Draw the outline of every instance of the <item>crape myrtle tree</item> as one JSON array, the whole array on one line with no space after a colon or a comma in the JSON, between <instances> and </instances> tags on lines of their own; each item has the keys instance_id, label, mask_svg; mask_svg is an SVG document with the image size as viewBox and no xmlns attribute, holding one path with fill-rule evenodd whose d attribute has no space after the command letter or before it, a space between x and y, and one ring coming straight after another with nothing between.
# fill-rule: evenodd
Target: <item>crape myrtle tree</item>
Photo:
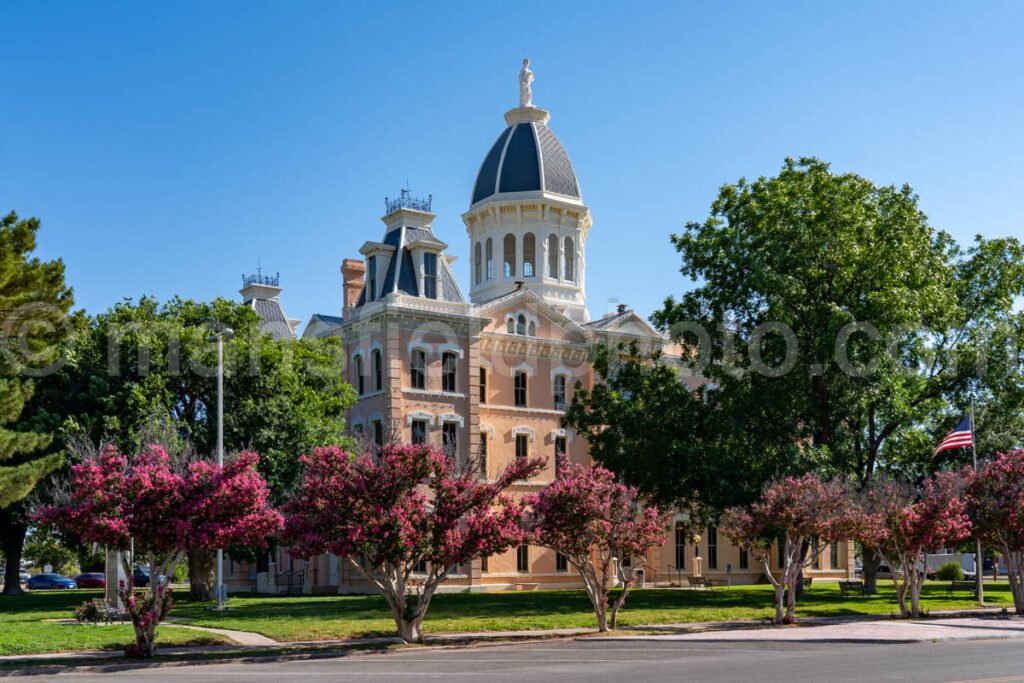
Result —
<instances>
[{"instance_id":1,"label":"crape myrtle tree","mask_svg":"<svg viewBox=\"0 0 1024 683\"><path fill-rule=\"evenodd\" d=\"M767 579L775 589L775 624L793 623L798 584L802 571L814 562L812 539L823 541L817 545L823 550L827 544L840 538L847 498L843 485L837 481L823 481L812 472L799 477L787 477L766 486L760 498L748 508L732 507L724 512L720 530L735 544L749 552L762 567ZM782 557L781 575L777 577L773 574L770 562L770 548L775 542Z\"/></svg>"},{"instance_id":2,"label":"crape myrtle tree","mask_svg":"<svg viewBox=\"0 0 1024 683\"><path fill-rule=\"evenodd\" d=\"M170 438L161 440L174 457L185 443L198 456L212 459L216 442L216 345L209 341L211 327L226 325L234 330L236 338L225 343L224 439L226 452L250 450L260 453L258 468L266 480L274 506L284 503L298 479L302 463L294 454L311 452L317 446L347 443L343 416L355 397L342 372L343 353L339 338L276 341L265 329L253 308L224 298L206 302L175 298L163 303L151 297L123 301L88 321L88 326L74 334L66 365L40 385L28 408L68 442L82 436L94 443L110 439L125 452L139 451L156 428ZM197 548L188 554L191 600L213 600L214 554Z\"/></svg>"},{"instance_id":3,"label":"crape myrtle tree","mask_svg":"<svg viewBox=\"0 0 1024 683\"><path fill-rule=\"evenodd\" d=\"M846 521L839 523L844 535L857 541L874 552L890 567L902 617L920 617L920 592L925 576L927 553L957 543L970 536L971 526L963 493L965 478L958 472L940 472L931 477L920 488L907 482L878 477L865 487L851 492L851 503L845 512Z\"/></svg>"},{"instance_id":4,"label":"crape myrtle tree","mask_svg":"<svg viewBox=\"0 0 1024 683\"><path fill-rule=\"evenodd\" d=\"M37 517L38 523L54 525L88 542L126 550L133 540L135 552L148 560L151 590L137 593L133 588L130 561L123 555L127 580L118 590L132 619L136 641L125 650L129 656L152 657L155 652L156 628L173 606L169 584L178 565L195 548L209 550L234 544L261 545L284 524L281 515L269 505L267 484L257 470L258 454L246 452L220 467L205 461L192 462L184 472L176 471L166 451L161 446L147 446L131 460L113 447L105 448L98 457L73 466L69 502L42 508Z\"/></svg>"},{"instance_id":5,"label":"crape myrtle tree","mask_svg":"<svg viewBox=\"0 0 1024 683\"><path fill-rule=\"evenodd\" d=\"M614 473L604 468L570 464L561 471L557 479L534 497L534 541L562 553L580 574L596 614L599 631L615 630L619 610L623 606L634 581L633 570L622 567L627 557L642 562L650 548L665 542L666 519L656 507L644 505L636 489L616 482ZM613 598L614 587L620 588L618 595Z\"/></svg>"},{"instance_id":6,"label":"crape myrtle tree","mask_svg":"<svg viewBox=\"0 0 1024 683\"><path fill-rule=\"evenodd\" d=\"M456 567L521 544L526 536L526 506L512 500L504 493L515 481L527 479L543 469L545 459L518 459L493 481L483 482L474 466L460 465L437 448L426 445L387 445L378 452L354 455L337 447L316 448L311 456L304 456L305 471L300 487L285 509L287 520L282 539L294 557L306 558L330 552L344 559L379 590L387 602L400 637L407 642L422 642L422 623L435 591ZM412 575L424 562L428 566L425 577Z\"/></svg>"},{"instance_id":7,"label":"crape myrtle tree","mask_svg":"<svg viewBox=\"0 0 1024 683\"><path fill-rule=\"evenodd\" d=\"M977 472L970 473L966 494L969 515L974 526L974 531L986 545L999 549L1008 567L1008 579L1016 613L1024 615L1024 449L1004 454L998 454L994 460L980 464Z\"/></svg>"},{"instance_id":8,"label":"crape myrtle tree","mask_svg":"<svg viewBox=\"0 0 1024 683\"><path fill-rule=\"evenodd\" d=\"M938 414L962 409L952 405L999 368L988 362L993 332L1014 318L1014 299L1024 293L1024 249L1017 239L978 239L966 249L928 223L910 186L880 186L854 173L837 173L817 158L787 159L777 176L722 186L706 220L688 223L672 240L682 258L681 273L696 284L679 299L669 298L653 318L655 325L702 351L695 365L714 385L710 402L754 453L781 460L797 444L810 444L821 457L814 470L826 475L850 475L863 487L882 469L906 455L917 469L927 471L927 448L893 448L908 430ZM878 562L871 552L865 554L865 584L872 588ZM681 429L679 439L692 438Z\"/></svg>"},{"instance_id":9,"label":"crape myrtle tree","mask_svg":"<svg viewBox=\"0 0 1024 683\"><path fill-rule=\"evenodd\" d=\"M43 261L34 255L40 222L36 218L20 219L12 212L0 218L0 550L7 562L3 594L20 594L19 569L29 516L25 500L39 481L61 466L62 459L59 444L55 444L51 430L33 420L33 411L25 408L40 382L62 363L62 348L70 320L66 317L73 303L72 290L65 285L63 261Z\"/></svg>"}]
</instances>

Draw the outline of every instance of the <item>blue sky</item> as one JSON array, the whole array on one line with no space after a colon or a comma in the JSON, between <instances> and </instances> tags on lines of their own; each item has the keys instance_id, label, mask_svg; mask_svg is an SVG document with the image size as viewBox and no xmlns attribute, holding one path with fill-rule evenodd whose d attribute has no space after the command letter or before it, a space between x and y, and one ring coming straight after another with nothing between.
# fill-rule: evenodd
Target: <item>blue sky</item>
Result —
<instances>
[{"instance_id":1,"label":"blue sky","mask_svg":"<svg viewBox=\"0 0 1024 683\"><path fill-rule=\"evenodd\" d=\"M40 253L63 258L79 305L95 314L127 296L236 297L243 271L280 271L286 312L305 321L314 312L338 314L341 305L340 262L382 231L383 201L408 181L414 194L434 196L435 233L450 245L460 283L468 290L468 243L461 220L480 161L503 127L502 113L517 103L517 75L522 56L533 58L535 103L552 111L551 127L569 151L594 220L587 247L588 302L593 317L620 301L647 315L668 295L687 287L668 237L688 220L703 219L720 184L776 172L786 156L814 155L880 183L912 183L932 223L966 242L975 234L1024 236L1024 75L1024 3L854 2L561 3L346 3L336 2L6 3L0 10L5 45L0 57L0 208L42 218Z\"/></svg>"}]
</instances>

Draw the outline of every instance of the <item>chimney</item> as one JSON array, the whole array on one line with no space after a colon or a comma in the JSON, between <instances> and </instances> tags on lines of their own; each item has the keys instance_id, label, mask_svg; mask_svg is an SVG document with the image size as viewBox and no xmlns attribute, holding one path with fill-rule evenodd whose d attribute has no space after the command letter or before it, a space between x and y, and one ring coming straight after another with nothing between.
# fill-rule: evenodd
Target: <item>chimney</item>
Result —
<instances>
[{"instance_id":1,"label":"chimney","mask_svg":"<svg viewBox=\"0 0 1024 683\"><path fill-rule=\"evenodd\" d=\"M343 279L343 294L344 300L342 317L348 317L349 311L357 302L364 283L366 268L365 262L360 259L344 259L341 267L341 271Z\"/></svg>"},{"instance_id":2,"label":"chimney","mask_svg":"<svg viewBox=\"0 0 1024 683\"><path fill-rule=\"evenodd\" d=\"M627 308L626 304L619 304L617 307L617 313L620 314L626 312Z\"/></svg>"}]
</instances>

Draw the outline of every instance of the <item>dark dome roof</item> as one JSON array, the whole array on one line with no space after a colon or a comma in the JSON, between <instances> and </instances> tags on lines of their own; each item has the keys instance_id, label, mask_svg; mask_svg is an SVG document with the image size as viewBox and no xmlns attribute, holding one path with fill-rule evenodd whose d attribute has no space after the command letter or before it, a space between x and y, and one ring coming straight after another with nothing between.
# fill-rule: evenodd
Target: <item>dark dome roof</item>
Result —
<instances>
[{"instance_id":1,"label":"dark dome roof","mask_svg":"<svg viewBox=\"0 0 1024 683\"><path fill-rule=\"evenodd\" d=\"M534 122L517 122L505 129L487 154L476 179L471 205L498 193L521 192L542 190L577 199L581 198L578 184L573 167L561 143L544 123Z\"/></svg>"}]
</instances>

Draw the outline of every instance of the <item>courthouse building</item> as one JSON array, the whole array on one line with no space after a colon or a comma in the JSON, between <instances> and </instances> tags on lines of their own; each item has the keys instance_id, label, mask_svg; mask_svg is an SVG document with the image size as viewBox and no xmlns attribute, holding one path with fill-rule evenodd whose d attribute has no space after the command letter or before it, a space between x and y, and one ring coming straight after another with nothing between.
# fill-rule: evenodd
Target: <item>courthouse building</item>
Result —
<instances>
[{"instance_id":1,"label":"courthouse building","mask_svg":"<svg viewBox=\"0 0 1024 683\"><path fill-rule=\"evenodd\" d=\"M515 488L522 493L537 491L555 478L559 453L574 463L590 463L587 442L559 423L578 383L590 388L595 380L589 354L596 344L636 343L643 353L664 352L667 362L678 362L678 349L639 314L624 306L605 316L591 319L586 303L587 249L593 221L569 156L549 126L550 113L532 104L528 64L520 75L520 106L504 113L505 126L483 157L463 218L470 249L468 293L454 276L446 241L460 237L434 233L430 199L417 199L404 190L387 203L382 228L367 227L366 241L356 247L361 257L343 259L341 316L314 315L303 336L339 335L346 349L348 379L359 395L346 420L353 433L369 444L391 442L431 443L448 450L458 459L479 458L491 479L516 457L548 456L546 470ZM741 583L756 582L762 569L712 527L700 530L701 542L693 546L685 517L675 518L666 545L641 558L626 559L645 585L667 584L693 572L695 556L701 556L705 576ZM552 550L524 546L459 569L445 587L451 590L524 589L581 585L572 568ZM257 568L233 567L236 587L248 580L267 590L334 593L369 590L367 583L336 557L325 556L306 562L290 559L283 550ZM843 542L823 551L811 576L847 578L853 565L852 546ZM257 293L273 300L276 293L264 288Z\"/></svg>"}]
</instances>

